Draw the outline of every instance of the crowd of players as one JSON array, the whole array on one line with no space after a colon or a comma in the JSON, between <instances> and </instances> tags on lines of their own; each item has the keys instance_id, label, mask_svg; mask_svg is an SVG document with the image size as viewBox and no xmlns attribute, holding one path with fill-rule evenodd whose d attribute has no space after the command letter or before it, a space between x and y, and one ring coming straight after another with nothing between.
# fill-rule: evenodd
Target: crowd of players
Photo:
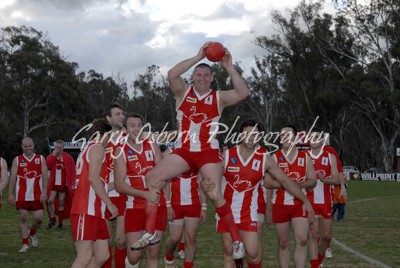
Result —
<instances>
[{"instance_id":1,"label":"crowd of players","mask_svg":"<svg viewBox=\"0 0 400 268\"><path fill-rule=\"evenodd\" d=\"M56 141L54 153L46 158L34 152L34 141L28 137L23 138L21 145L23 153L15 158L12 163L8 198L9 203L15 204L20 214L22 245L20 252L28 252L30 239L32 247L38 246L36 233L43 219L43 205L46 201L49 217L48 230L57 224L55 215L59 215L57 228L63 228L63 219L70 218L71 228L77 254L72 267L112 267L113 259L115 267L138 267L144 250L146 250L146 267L158 267L161 241L169 220L169 236L166 240L164 255L165 267L175 267L174 252L183 237L185 242L183 267L194 267L196 247L196 235L199 224L206 221L207 197L216 209L217 232L221 233L224 250L224 267L243 267L243 259L247 260L248 267L262 267L262 240L261 227L265 219L274 222L279 240L278 257L279 267L290 267L289 244L290 225L293 226L296 244L294 260L296 267L305 267L308 256L312 268L321 266L332 235L332 185L340 185L340 197L347 197L344 178L338 156L332 147L325 146L324 139L312 140L308 151L298 150L293 144L298 130L290 124L281 129L281 149L271 154L256 139L264 130L262 124L252 119L243 120L240 127L241 142L221 152L216 138L209 136L221 116L223 108L236 104L248 96L249 91L244 80L233 66L231 54L226 48L224 58L220 63L232 79L233 89L217 92L209 88L213 78L210 66L204 63L196 64L205 57L206 42L195 56L179 63L167 72L170 88L175 96L179 128L174 148L162 152L154 139L143 137L144 118L138 114L125 114L121 105L113 104L108 106L104 117L94 120L88 133L91 138L79 156L75 166L73 159L63 151L63 141ZM194 66L193 84L189 85L180 77ZM3 173L8 167L2 158L0 191L5 188ZM32 227L28 230L28 211L32 211L33 221ZM115 225L115 249L113 254L111 244ZM320 136L321 130L313 129L314 136ZM49 183L46 175L49 168L50 172Z\"/></svg>"}]
</instances>

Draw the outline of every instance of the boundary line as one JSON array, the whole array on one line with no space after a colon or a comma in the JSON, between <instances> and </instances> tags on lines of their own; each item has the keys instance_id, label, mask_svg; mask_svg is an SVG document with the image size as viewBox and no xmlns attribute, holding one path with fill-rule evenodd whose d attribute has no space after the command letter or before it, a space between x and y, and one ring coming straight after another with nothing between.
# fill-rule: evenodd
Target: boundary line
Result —
<instances>
[{"instance_id":1,"label":"boundary line","mask_svg":"<svg viewBox=\"0 0 400 268\"><path fill-rule=\"evenodd\" d=\"M389 266L378 260L376 260L365 255L360 252L353 249L349 247L343 243L334 238L332 238L332 242L338 246L342 249L374 265L381 268L393 268ZM382 198L391 197L396 197L400 196L400 195L396 195L392 196L388 196L380 197L365 199L358 200L351 202L346 202L346 204L359 203L357 202L369 201Z\"/></svg>"}]
</instances>

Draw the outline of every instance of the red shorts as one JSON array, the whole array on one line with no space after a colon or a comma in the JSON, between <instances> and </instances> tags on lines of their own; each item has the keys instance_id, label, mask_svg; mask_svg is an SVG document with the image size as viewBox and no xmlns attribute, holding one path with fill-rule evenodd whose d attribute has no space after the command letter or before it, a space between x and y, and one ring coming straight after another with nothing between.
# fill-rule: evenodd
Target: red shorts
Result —
<instances>
[{"instance_id":1,"label":"red shorts","mask_svg":"<svg viewBox=\"0 0 400 268\"><path fill-rule=\"evenodd\" d=\"M173 210L175 215L174 220L177 220L182 219L186 217L195 218L200 218L201 212L201 205L199 202L198 204L190 205L172 205Z\"/></svg>"},{"instance_id":2,"label":"red shorts","mask_svg":"<svg viewBox=\"0 0 400 268\"><path fill-rule=\"evenodd\" d=\"M180 148L176 149L175 149L173 153L178 155L184 159L188 164L190 166L190 170L191 170L195 171L199 169L204 165L210 163L217 163L221 162L220 154L219 149L212 149L200 152L190 152L184 149Z\"/></svg>"},{"instance_id":3,"label":"red shorts","mask_svg":"<svg viewBox=\"0 0 400 268\"><path fill-rule=\"evenodd\" d=\"M242 223L236 224L239 230L249 232L258 232L258 225L257 221L253 221L255 222ZM224 233L229 232L229 230L227 226L220 220L217 220L216 227L217 225L217 232Z\"/></svg>"},{"instance_id":4,"label":"red shorts","mask_svg":"<svg viewBox=\"0 0 400 268\"><path fill-rule=\"evenodd\" d=\"M313 211L314 209L315 216L320 216L326 219L332 219L332 205L330 204L316 204L312 203Z\"/></svg>"},{"instance_id":5,"label":"red shorts","mask_svg":"<svg viewBox=\"0 0 400 268\"><path fill-rule=\"evenodd\" d=\"M41 200L37 200L33 201L16 201L16 208L17 210L21 209L29 211L32 211L43 210L44 208L43 204L39 201Z\"/></svg>"},{"instance_id":6,"label":"red shorts","mask_svg":"<svg viewBox=\"0 0 400 268\"><path fill-rule=\"evenodd\" d=\"M303 214L302 205L289 205L277 204L273 204L272 209L272 219L273 223L282 223L289 222L294 218L307 218L307 212L305 217Z\"/></svg>"},{"instance_id":7,"label":"red shorts","mask_svg":"<svg viewBox=\"0 0 400 268\"><path fill-rule=\"evenodd\" d=\"M68 186L66 185L57 185L53 184L51 190L51 191L60 192L67 192L68 190Z\"/></svg>"},{"instance_id":8,"label":"red shorts","mask_svg":"<svg viewBox=\"0 0 400 268\"><path fill-rule=\"evenodd\" d=\"M131 209L127 209L125 213L125 233L134 232L139 232L145 230L146 220L145 209L143 208L136 208ZM156 224L155 226L156 230L164 232L166 230L167 216L167 210L165 206L159 206L157 212Z\"/></svg>"},{"instance_id":9,"label":"red shorts","mask_svg":"<svg viewBox=\"0 0 400 268\"><path fill-rule=\"evenodd\" d=\"M114 205L118 208L118 216L124 216L126 207L127 196L125 195L119 195L121 196L111 197L110 198L110 199ZM111 217L111 213L106 208L105 215L105 219L109 219Z\"/></svg>"},{"instance_id":10,"label":"red shorts","mask_svg":"<svg viewBox=\"0 0 400 268\"><path fill-rule=\"evenodd\" d=\"M70 221L73 238L74 241L81 240L93 240L91 241L100 240L105 240L110 237L105 219L89 215L79 214L70 214Z\"/></svg>"}]
</instances>

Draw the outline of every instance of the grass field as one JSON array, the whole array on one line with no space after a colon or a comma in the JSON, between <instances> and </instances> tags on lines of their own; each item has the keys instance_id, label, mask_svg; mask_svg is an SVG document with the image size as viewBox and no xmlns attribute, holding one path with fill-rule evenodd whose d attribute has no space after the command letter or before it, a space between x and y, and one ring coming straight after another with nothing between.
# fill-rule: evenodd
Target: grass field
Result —
<instances>
[{"instance_id":1,"label":"grass field","mask_svg":"<svg viewBox=\"0 0 400 268\"><path fill-rule=\"evenodd\" d=\"M394 182L374 182L350 181L349 186L349 201L346 207L346 221L342 223L334 222L333 231L334 237L342 246L332 243L334 258L325 260L325 266L342 268L349 267L355 268L378 267L400 267L400 183ZM19 230L18 212L6 203L7 197L3 195L3 203L0 213L0 267L27 267L31 268L42 267L70 267L75 257L75 252L69 228L69 221L65 221L65 230L46 230L47 220L46 218L37 234L39 241L39 248L30 248L29 252L24 254L18 253L21 245ZM222 267L222 246L220 237L215 231L214 211L210 207L207 224L201 226L198 236L198 249L195 263L195 267ZM277 242L274 227L271 225L263 228L264 240L264 250L263 267L278 267L276 255ZM176 256L177 267L182 267L182 263ZM347 250L343 250L343 245L347 246ZM143 261L141 267L145 267ZM295 267L292 262L291 267Z\"/></svg>"}]
</instances>

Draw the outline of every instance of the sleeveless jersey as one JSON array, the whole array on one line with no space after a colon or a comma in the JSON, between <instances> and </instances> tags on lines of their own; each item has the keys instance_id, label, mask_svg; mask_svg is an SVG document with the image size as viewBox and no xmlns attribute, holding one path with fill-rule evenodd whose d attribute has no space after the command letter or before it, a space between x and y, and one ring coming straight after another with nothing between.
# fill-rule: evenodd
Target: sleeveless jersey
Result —
<instances>
[{"instance_id":1,"label":"sleeveless jersey","mask_svg":"<svg viewBox=\"0 0 400 268\"><path fill-rule=\"evenodd\" d=\"M75 192L71 209L71 214L82 214L94 216L99 217L104 219L105 215L106 205L95 192L90 184L89 177L89 159L88 157L90 149L94 146L103 146L100 144L92 142L88 144L81 153L78 157L77 162L76 168L77 180L77 187ZM101 181L106 192L107 192L108 188L108 183L107 170L105 164L105 160L103 157L103 163L101 168L100 177Z\"/></svg>"},{"instance_id":2,"label":"sleeveless jersey","mask_svg":"<svg viewBox=\"0 0 400 268\"><path fill-rule=\"evenodd\" d=\"M261 182L259 186L258 195L258 211L257 209L258 214L266 214L266 210L267 192L267 188L265 187L264 180L261 180ZM268 152L266 148L261 146L260 145L259 152L267 154Z\"/></svg>"},{"instance_id":3,"label":"sleeveless jersey","mask_svg":"<svg viewBox=\"0 0 400 268\"><path fill-rule=\"evenodd\" d=\"M221 114L219 103L219 92L212 90L208 93L200 97L194 90L194 86L190 86L184 96L181 103L177 106L177 119L179 123L179 134L176 143L175 148L182 148L191 152L200 152L211 149L219 149L218 141L214 136L218 129L218 124Z\"/></svg>"},{"instance_id":4,"label":"sleeveless jersey","mask_svg":"<svg viewBox=\"0 0 400 268\"><path fill-rule=\"evenodd\" d=\"M257 221L257 218L259 186L263 178L266 164L266 155L259 146L245 162L240 155L240 146L235 146L226 151L224 159L225 163L224 172L224 176L222 180L221 190L225 199L231 206L232 211L235 223L248 223Z\"/></svg>"},{"instance_id":5,"label":"sleeveless jersey","mask_svg":"<svg viewBox=\"0 0 400 268\"><path fill-rule=\"evenodd\" d=\"M129 143L126 143L123 149L124 160L127 164L127 176L125 182L133 188L140 190L148 191L145 180L145 176L149 170L151 170L155 165L155 153L151 143L147 139L142 142L140 151L138 151L132 147ZM146 199L140 197L128 196L126 203L126 209L139 208L145 208ZM159 205L165 205L165 198L162 190Z\"/></svg>"},{"instance_id":6,"label":"sleeveless jersey","mask_svg":"<svg viewBox=\"0 0 400 268\"><path fill-rule=\"evenodd\" d=\"M328 205L332 204L332 185L326 184L320 181L318 177L322 175L325 178L331 178L331 157L335 157L328 152L321 149L320 153L316 156L312 154L311 150L306 151L310 155L313 162L315 171L317 176L317 183L313 190L307 192L307 196L311 203L318 204L326 204Z\"/></svg>"},{"instance_id":7,"label":"sleeveless jersey","mask_svg":"<svg viewBox=\"0 0 400 268\"><path fill-rule=\"evenodd\" d=\"M105 152L105 162L109 179L109 183L114 182L114 161L116 157L118 157L115 153L117 148L120 147L124 146L125 140L127 136L126 133L122 132L115 135L116 141L112 138L111 137L109 141ZM121 195L121 194L114 189L110 191L109 190L108 195L110 197L117 197Z\"/></svg>"},{"instance_id":8,"label":"sleeveless jersey","mask_svg":"<svg viewBox=\"0 0 400 268\"><path fill-rule=\"evenodd\" d=\"M62 186L67 185L66 176L66 172L63 157L61 156L56 158L55 167L55 172L54 185L58 186Z\"/></svg>"},{"instance_id":9,"label":"sleeveless jersey","mask_svg":"<svg viewBox=\"0 0 400 268\"><path fill-rule=\"evenodd\" d=\"M200 203L199 193L198 191L199 187L198 178L198 172L191 172L189 171L171 180L171 204L176 206L177 205L194 205Z\"/></svg>"},{"instance_id":10,"label":"sleeveless jersey","mask_svg":"<svg viewBox=\"0 0 400 268\"><path fill-rule=\"evenodd\" d=\"M278 165L287 176L295 181L304 181L306 178L306 170L307 162L306 153L303 151L297 150L297 154L292 163L286 158L284 153L280 150L274 154L274 158ZM274 189L273 199L272 200L273 204L290 205L302 205L303 203L283 188L278 189ZM306 189L301 189L305 195L306 193Z\"/></svg>"},{"instance_id":11,"label":"sleeveless jersey","mask_svg":"<svg viewBox=\"0 0 400 268\"><path fill-rule=\"evenodd\" d=\"M24 154L21 155L17 156L17 167L16 190L16 201L35 201L40 200L40 196L42 192L42 182L42 164L44 160L43 156L36 154L29 160Z\"/></svg>"}]
</instances>

